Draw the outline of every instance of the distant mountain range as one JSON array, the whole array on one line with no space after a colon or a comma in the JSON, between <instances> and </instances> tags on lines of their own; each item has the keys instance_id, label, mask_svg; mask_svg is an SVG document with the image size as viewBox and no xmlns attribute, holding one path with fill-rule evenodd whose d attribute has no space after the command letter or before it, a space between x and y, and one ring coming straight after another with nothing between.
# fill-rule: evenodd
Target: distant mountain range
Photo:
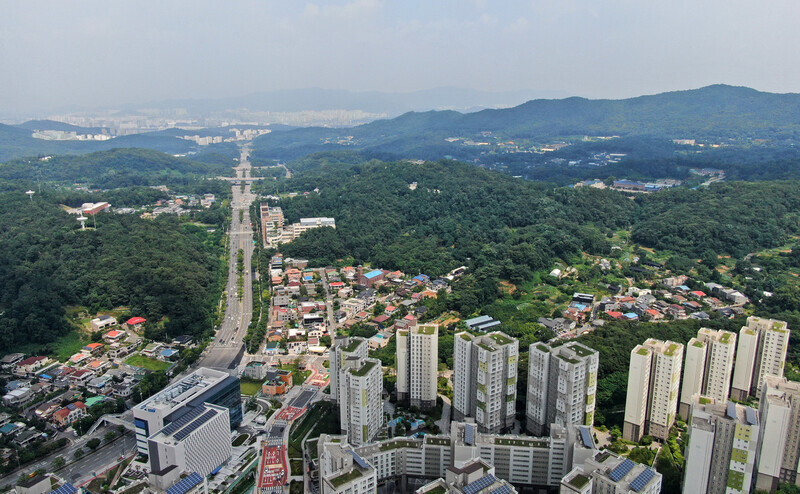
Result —
<instances>
[{"instance_id":1,"label":"distant mountain range","mask_svg":"<svg viewBox=\"0 0 800 494\"><path fill-rule=\"evenodd\" d=\"M340 110L360 111L376 114L385 114L391 117L410 111L424 111L438 109L450 109L462 111L474 111L487 108L509 107L534 98L565 97L566 93L558 91L535 91L531 90L492 92L461 88L445 87L402 93L368 91L362 92L314 88L267 91L234 97L214 99L193 99L160 101L141 105L126 105L122 111L133 112L140 108L170 109L181 108L193 115L206 115L219 112L243 109L253 112L290 112Z\"/></svg>"},{"instance_id":2,"label":"distant mountain range","mask_svg":"<svg viewBox=\"0 0 800 494\"><path fill-rule=\"evenodd\" d=\"M800 139L800 94L773 94L742 87L714 85L699 89L671 92L620 100L591 100L577 97L555 100L537 99L508 109L489 109L472 113L449 111L410 112L393 119L376 121L349 129L304 128L261 136L254 143L259 157L289 159L313 151L341 149L361 149L426 157L432 153L419 151L434 149L440 156L460 147L443 139L450 137L473 137L488 132L509 139L554 139L571 136L634 136L638 135L674 138L723 139L739 138ZM345 142L342 136L351 136Z\"/></svg>"}]
</instances>

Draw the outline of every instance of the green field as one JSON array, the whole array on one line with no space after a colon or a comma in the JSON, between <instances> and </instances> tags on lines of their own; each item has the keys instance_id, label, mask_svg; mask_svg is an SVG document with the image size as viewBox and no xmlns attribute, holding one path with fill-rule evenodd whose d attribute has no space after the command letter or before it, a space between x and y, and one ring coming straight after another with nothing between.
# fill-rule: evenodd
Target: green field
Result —
<instances>
[{"instance_id":1,"label":"green field","mask_svg":"<svg viewBox=\"0 0 800 494\"><path fill-rule=\"evenodd\" d=\"M74 354L79 352L86 344L91 342L79 332L75 330L67 334L46 345L32 342L18 347L14 350L22 353L34 355L46 353L51 356L62 362L66 361Z\"/></svg>"},{"instance_id":2,"label":"green field","mask_svg":"<svg viewBox=\"0 0 800 494\"><path fill-rule=\"evenodd\" d=\"M292 384L295 386L302 385L309 377L312 373L311 369L302 371L298 370L298 366L295 364L284 364L279 367L280 369L292 371Z\"/></svg>"},{"instance_id":3,"label":"green field","mask_svg":"<svg viewBox=\"0 0 800 494\"><path fill-rule=\"evenodd\" d=\"M143 355L133 355L124 362L129 365L139 367L153 371L162 371L168 369L171 365L170 363L142 356Z\"/></svg>"},{"instance_id":4,"label":"green field","mask_svg":"<svg viewBox=\"0 0 800 494\"><path fill-rule=\"evenodd\" d=\"M258 380L253 380L244 378L240 380L240 384L241 394L245 395L252 396L256 395L261 389L263 382Z\"/></svg>"}]
</instances>

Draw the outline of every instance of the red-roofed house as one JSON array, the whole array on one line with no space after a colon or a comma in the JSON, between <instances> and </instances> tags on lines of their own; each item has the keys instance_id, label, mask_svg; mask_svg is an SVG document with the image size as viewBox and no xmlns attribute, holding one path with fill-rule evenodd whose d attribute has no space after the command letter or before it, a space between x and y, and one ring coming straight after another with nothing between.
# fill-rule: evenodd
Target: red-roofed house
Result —
<instances>
[{"instance_id":1,"label":"red-roofed house","mask_svg":"<svg viewBox=\"0 0 800 494\"><path fill-rule=\"evenodd\" d=\"M372 319L373 322L380 324L384 323L390 319L389 316L385 315L380 315Z\"/></svg>"},{"instance_id":2,"label":"red-roofed house","mask_svg":"<svg viewBox=\"0 0 800 494\"><path fill-rule=\"evenodd\" d=\"M86 368L95 371L95 372L108 366L108 361L94 360L93 361L88 364L87 364Z\"/></svg>"},{"instance_id":3,"label":"red-roofed house","mask_svg":"<svg viewBox=\"0 0 800 494\"><path fill-rule=\"evenodd\" d=\"M390 305L386 307L384 312L385 314L390 316L396 312L398 308L395 306Z\"/></svg>"},{"instance_id":4,"label":"red-roofed house","mask_svg":"<svg viewBox=\"0 0 800 494\"><path fill-rule=\"evenodd\" d=\"M368 313L364 311L361 311L355 314L355 315L357 319L363 319L367 318L369 314Z\"/></svg>"},{"instance_id":5,"label":"red-roofed house","mask_svg":"<svg viewBox=\"0 0 800 494\"><path fill-rule=\"evenodd\" d=\"M606 311L605 313L610 317L617 320L621 320L623 317L623 313L622 313L618 311Z\"/></svg>"},{"instance_id":6,"label":"red-roofed house","mask_svg":"<svg viewBox=\"0 0 800 494\"><path fill-rule=\"evenodd\" d=\"M86 353L81 352L83 353L78 353L73 355L69 359L71 363L79 363L85 360L90 358L90 354Z\"/></svg>"},{"instance_id":7,"label":"red-roofed house","mask_svg":"<svg viewBox=\"0 0 800 494\"><path fill-rule=\"evenodd\" d=\"M707 296L706 295L704 292L697 290L698 291L693 291L689 292L690 295L696 298L701 299Z\"/></svg>"},{"instance_id":8,"label":"red-roofed house","mask_svg":"<svg viewBox=\"0 0 800 494\"><path fill-rule=\"evenodd\" d=\"M70 425L76 421L88 416L85 404L80 401L76 401L60 409L53 413L53 419L59 426L63 427Z\"/></svg>"},{"instance_id":9,"label":"red-roofed house","mask_svg":"<svg viewBox=\"0 0 800 494\"><path fill-rule=\"evenodd\" d=\"M86 353L93 354L99 354L103 347L103 344L99 343L91 343L83 347L82 351Z\"/></svg>"},{"instance_id":10,"label":"red-roofed house","mask_svg":"<svg viewBox=\"0 0 800 494\"><path fill-rule=\"evenodd\" d=\"M112 330L107 333L102 337L105 339L111 341L116 341L125 336L126 332L119 330Z\"/></svg>"},{"instance_id":11,"label":"red-roofed house","mask_svg":"<svg viewBox=\"0 0 800 494\"><path fill-rule=\"evenodd\" d=\"M141 332L143 325L146 321L146 319L139 317L132 317L125 323L128 327L130 329L136 332Z\"/></svg>"},{"instance_id":12,"label":"red-roofed house","mask_svg":"<svg viewBox=\"0 0 800 494\"><path fill-rule=\"evenodd\" d=\"M342 288L345 287L345 283L343 282L338 281L336 282L331 282L329 285L331 288L337 290Z\"/></svg>"},{"instance_id":13,"label":"red-roofed house","mask_svg":"<svg viewBox=\"0 0 800 494\"><path fill-rule=\"evenodd\" d=\"M72 373L69 377L70 382L76 385L85 385L88 381L94 377L94 371L87 369L80 369Z\"/></svg>"},{"instance_id":14,"label":"red-roofed house","mask_svg":"<svg viewBox=\"0 0 800 494\"><path fill-rule=\"evenodd\" d=\"M48 357L42 356L32 356L34 357L29 357L17 363L14 368L14 374L20 376L25 376L45 366L50 360Z\"/></svg>"},{"instance_id":15,"label":"red-roofed house","mask_svg":"<svg viewBox=\"0 0 800 494\"><path fill-rule=\"evenodd\" d=\"M660 320L664 318L664 315L654 309L649 309L645 311L645 312L649 320Z\"/></svg>"}]
</instances>

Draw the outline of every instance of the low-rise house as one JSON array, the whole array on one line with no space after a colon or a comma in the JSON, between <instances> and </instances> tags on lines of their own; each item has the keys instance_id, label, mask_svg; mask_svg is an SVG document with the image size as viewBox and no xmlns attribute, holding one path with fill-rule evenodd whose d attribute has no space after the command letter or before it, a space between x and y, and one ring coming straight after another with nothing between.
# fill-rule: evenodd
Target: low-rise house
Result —
<instances>
[{"instance_id":1,"label":"low-rise house","mask_svg":"<svg viewBox=\"0 0 800 494\"><path fill-rule=\"evenodd\" d=\"M91 358L91 355L87 353L81 352L78 353L73 355L72 355L69 360L70 364L79 364Z\"/></svg>"},{"instance_id":2,"label":"low-rise house","mask_svg":"<svg viewBox=\"0 0 800 494\"><path fill-rule=\"evenodd\" d=\"M163 344L154 342L147 345L141 352L141 354L150 358L154 358L159 355L164 346Z\"/></svg>"},{"instance_id":3,"label":"low-rise house","mask_svg":"<svg viewBox=\"0 0 800 494\"><path fill-rule=\"evenodd\" d=\"M645 312L645 316L651 321L655 321L664 319L664 315L660 312L654 309L648 309L643 312Z\"/></svg>"},{"instance_id":4,"label":"low-rise house","mask_svg":"<svg viewBox=\"0 0 800 494\"><path fill-rule=\"evenodd\" d=\"M368 339L368 349L372 351L387 346L393 334L391 331L385 331L376 334Z\"/></svg>"},{"instance_id":5,"label":"low-rise house","mask_svg":"<svg viewBox=\"0 0 800 494\"><path fill-rule=\"evenodd\" d=\"M49 358L45 356L33 356L20 361L15 364L13 373L18 376L26 376L30 375L50 362Z\"/></svg>"},{"instance_id":6,"label":"low-rise house","mask_svg":"<svg viewBox=\"0 0 800 494\"><path fill-rule=\"evenodd\" d=\"M20 387L8 392L2 397L3 403L7 406L13 407L22 405L32 400L35 395L30 387Z\"/></svg>"},{"instance_id":7,"label":"low-rise house","mask_svg":"<svg viewBox=\"0 0 800 494\"><path fill-rule=\"evenodd\" d=\"M111 384L112 396L126 399L130 397L133 393L134 385L130 383L122 382L124 383Z\"/></svg>"},{"instance_id":8,"label":"low-rise house","mask_svg":"<svg viewBox=\"0 0 800 494\"><path fill-rule=\"evenodd\" d=\"M31 428L32 429L25 430L17 434L15 438L11 442L18 447L26 447L35 441L42 437L42 433L35 429Z\"/></svg>"},{"instance_id":9,"label":"low-rise house","mask_svg":"<svg viewBox=\"0 0 800 494\"><path fill-rule=\"evenodd\" d=\"M111 377L101 376L90 379L87 383L86 388L91 392L97 394L106 394L111 392Z\"/></svg>"},{"instance_id":10,"label":"low-rise house","mask_svg":"<svg viewBox=\"0 0 800 494\"><path fill-rule=\"evenodd\" d=\"M24 359L24 353L12 353L4 356L0 360L0 369L9 369L13 368L16 364Z\"/></svg>"},{"instance_id":11,"label":"low-rise house","mask_svg":"<svg viewBox=\"0 0 800 494\"><path fill-rule=\"evenodd\" d=\"M60 409L53 413L53 420L58 426L63 427L70 425L76 421L88 416L87 408L84 403L80 401L76 401L67 405L66 407Z\"/></svg>"},{"instance_id":12,"label":"low-rise house","mask_svg":"<svg viewBox=\"0 0 800 494\"><path fill-rule=\"evenodd\" d=\"M288 370L278 369L269 369L266 373L266 379L262 386L262 393L268 396L272 396L284 394L292 387L292 372Z\"/></svg>"},{"instance_id":13,"label":"low-rise house","mask_svg":"<svg viewBox=\"0 0 800 494\"><path fill-rule=\"evenodd\" d=\"M126 332L121 330L112 330L108 332L102 337L107 341L112 342L120 341L119 340L126 336Z\"/></svg>"},{"instance_id":14,"label":"low-rise house","mask_svg":"<svg viewBox=\"0 0 800 494\"><path fill-rule=\"evenodd\" d=\"M129 330L139 333L143 330L146 319L141 317L133 317L128 319L125 324Z\"/></svg>"},{"instance_id":15,"label":"low-rise house","mask_svg":"<svg viewBox=\"0 0 800 494\"><path fill-rule=\"evenodd\" d=\"M77 370L69 376L69 381L74 385L80 386L84 386L95 376L94 372L88 369L80 369Z\"/></svg>"},{"instance_id":16,"label":"low-rise house","mask_svg":"<svg viewBox=\"0 0 800 494\"><path fill-rule=\"evenodd\" d=\"M112 316L108 315L102 315L91 320L90 324L93 331L100 331L106 328L118 325L117 319Z\"/></svg>"}]
</instances>

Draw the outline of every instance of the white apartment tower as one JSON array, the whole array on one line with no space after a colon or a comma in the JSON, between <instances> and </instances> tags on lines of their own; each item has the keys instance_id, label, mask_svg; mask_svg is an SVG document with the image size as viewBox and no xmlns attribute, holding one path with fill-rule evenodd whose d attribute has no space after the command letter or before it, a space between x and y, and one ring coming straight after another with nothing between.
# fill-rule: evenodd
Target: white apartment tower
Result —
<instances>
[{"instance_id":1,"label":"white apartment tower","mask_svg":"<svg viewBox=\"0 0 800 494\"><path fill-rule=\"evenodd\" d=\"M774 491L781 482L797 484L800 479L798 472L800 468L800 383L789 381L782 377L766 376L761 390L759 408L762 430L759 446L758 474L756 484L757 489Z\"/></svg>"},{"instance_id":2,"label":"white apartment tower","mask_svg":"<svg viewBox=\"0 0 800 494\"><path fill-rule=\"evenodd\" d=\"M634 348L631 353L623 434L624 439L638 442L641 437L646 434L662 439L667 439L670 429L674 422L677 411L679 386L683 357L683 345L675 342L657 340L651 338Z\"/></svg>"},{"instance_id":3,"label":"white apartment tower","mask_svg":"<svg viewBox=\"0 0 800 494\"><path fill-rule=\"evenodd\" d=\"M761 383L765 376L771 375L780 377L784 376L784 369L790 334L786 322L752 316L747 318L747 325L742 328L739 335L733 378L731 394L733 398L739 401L745 401L749 395L758 395L761 390Z\"/></svg>"},{"instance_id":4,"label":"white apartment tower","mask_svg":"<svg viewBox=\"0 0 800 494\"><path fill-rule=\"evenodd\" d=\"M555 423L562 426L573 425L593 425L599 361L599 356L597 351L578 343L568 343L555 348L543 343L535 343L530 346L529 357L527 400L527 430L532 434L538 436L546 434L551 424Z\"/></svg>"},{"instance_id":5,"label":"white apartment tower","mask_svg":"<svg viewBox=\"0 0 800 494\"><path fill-rule=\"evenodd\" d=\"M705 328L701 328L696 338L691 338L686 347L686 355L684 363L684 376L681 391L679 410L680 415L684 418L688 417L694 394L699 394L712 398L718 403L725 403L729 399L736 341L736 334L728 331Z\"/></svg>"},{"instance_id":6,"label":"white apartment tower","mask_svg":"<svg viewBox=\"0 0 800 494\"><path fill-rule=\"evenodd\" d=\"M338 402L340 376L344 367L344 362L349 358L362 359L368 357L368 344L365 338L357 337L336 337L335 341L330 353L330 389L332 398Z\"/></svg>"},{"instance_id":7,"label":"white apartment tower","mask_svg":"<svg viewBox=\"0 0 800 494\"><path fill-rule=\"evenodd\" d=\"M455 334L454 353L454 420L463 420L464 416L474 417L480 432L496 433L513 426L515 413L518 353L518 341L501 332L494 332L479 336L474 336L466 332Z\"/></svg>"},{"instance_id":8,"label":"white apartment tower","mask_svg":"<svg viewBox=\"0 0 800 494\"><path fill-rule=\"evenodd\" d=\"M755 409L730 402L716 402L713 398L695 395L690 408L691 417L688 428L689 442L685 452L685 460L683 494L726 494L749 493L756 473L756 462L760 428L758 413Z\"/></svg>"},{"instance_id":9,"label":"white apartment tower","mask_svg":"<svg viewBox=\"0 0 800 494\"><path fill-rule=\"evenodd\" d=\"M353 445L360 445L372 442L379 432L383 424L383 403L382 399L383 381L382 369L380 360L369 358L350 357L344 360L339 377L339 393L338 397L342 432L347 434L349 443Z\"/></svg>"},{"instance_id":10,"label":"white apartment tower","mask_svg":"<svg viewBox=\"0 0 800 494\"><path fill-rule=\"evenodd\" d=\"M422 409L428 409L436 406L437 390L438 346L438 326L431 324L413 326L406 330L398 330L396 336L397 397L399 401L407 402L410 406Z\"/></svg>"}]
</instances>

